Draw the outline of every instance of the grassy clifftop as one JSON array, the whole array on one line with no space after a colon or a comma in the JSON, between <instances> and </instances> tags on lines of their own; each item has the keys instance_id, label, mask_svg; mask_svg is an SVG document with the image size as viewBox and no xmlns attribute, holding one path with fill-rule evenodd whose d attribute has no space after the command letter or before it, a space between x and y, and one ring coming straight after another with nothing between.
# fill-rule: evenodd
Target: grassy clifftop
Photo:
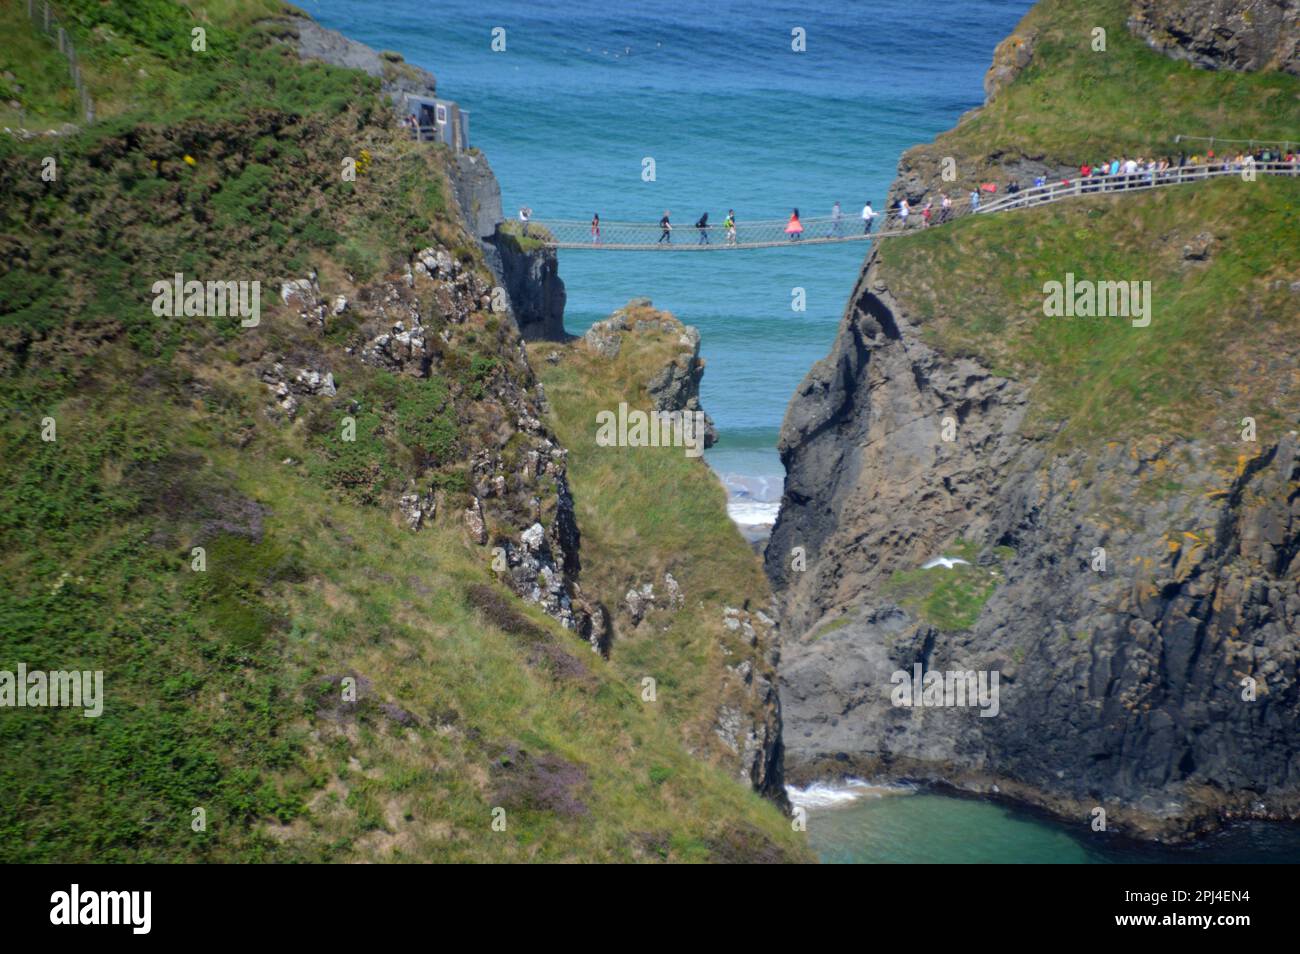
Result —
<instances>
[{"instance_id":1,"label":"grassy clifftop","mask_svg":"<svg viewBox=\"0 0 1300 954\"><path fill-rule=\"evenodd\" d=\"M1147 431L1212 435L1229 442L1247 414L1274 432L1296 416L1295 316L1300 313L1300 243L1294 227L1300 212L1300 179L1260 176L1254 181L1224 180L1127 195L1082 197L1042 208L960 220L954 225L881 244L881 275L911 315L923 322L926 339L949 354L974 356L997 373L1035 385L1031 426L1063 441L1117 439ZM1026 159L1040 168L1069 168L1119 156L1177 156L1179 150L1203 154L1209 143L1174 143L1176 134L1279 141L1300 136L1300 79L1277 71L1252 73L1201 70L1151 50L1124 26L1130 5L1124 0L1085 4L1063 0L1043 0L1030 11L995 55L996 87L989 103L967 115L954 129L904 155L899 171L920 176L930 190L955 190L933 175L942 156L955 158L961 194L989 179L1004 186ZM1151 282L1151 324L1136 328L1122 318L1052 318L1044 315L1044 283L1080 280ZM1105 50L1094 49L1094 30L1104 30Z\"/></svg>"},{"instance_id":2,"label":"grassy clifftop","mask_svg":"<svg viewBox=\"0 0 1300 954\"><path fill-rule=\"evenodd\" d=\"M0 564L0 669L103 670L105 702L99 719L68 709L4 709L0 719L0 828L6 861L706 860L807 857L785 818L725 768L690 751L684 711L642 703L640 683L506 588L462 516L478 491L470 462L494 455L514 467L544 435L515 422L533 412L536 382L513 329L488 303L489 272L456 218L441 151L406 142L368 76L299 62L261 17L276 4L147 2L124 13L112 4L71 2L64 9L105 121L66 137L0 141ZM195 279L262 281L261 323L248 329L235 317L157 315L151 287L178 272ZM418 356L408 360L392 340L397 315L423 328ZM685 648L659 657L664 682L694 679ZM540 476L533 520L552 523L557 486ZM208 26L208 58L190 60L190 24ZM490 530L508 518L514 497L485 506ZM418 533L397 504L422 493ZM339 175L346 157L358 160L355 182ZM57 178L41 178L46 155L56 159Z\"/></svg>"},{"instance_id":3,"label":"grassy clifftop","mask_svg":"<svg viewBox=\"0 0 1300 954\"><path fill-rule=\"evenodd\" d=\"M1294 227L1300 208L1300 180L1260 179L1252 183L1230 180L1183 186L1137 196L1077 200L968 221L884 245L880 254L883 270L929 341L951 355L972 355L1000 375L1033 382L1037 398L1030 424L1066 443L1113 439L1153 431L1235 442L1242 416L1255 416L1262 432L1294 426L1297 391L1294 356L1300 297L1292 285L1300 279L1300 240ZM1079 281L1150 281L1151 325L1137 328L1125 317L1073 318L1044 316L1044 282L1064 280L1068 272Z\"/></svg>"},{"instance_id":4,"label":"grassy clifftop","mask_svg":"<svg viewBox=\"0 0 1300 954\"><path fill-rule=\"evenodd\" d=\"M990 103L965 117L956 128L935 140L940 155L991 157L1018 153L1073 165L1117 154L1144 155L1175 149L1175 135L1212 135L1226 138L1296 140L1300 95L1295 77L1279 72L1242 73L1199 69L1155 52L1125 27L1130 11L1130 0L1040 0L999 48L994 62L1010 65L1014 81L997 92ZM1104 32L1104 49L1094 49L1098 29ZM1015 70L1016 56L1029 59L1023 69Z\"/></svg>"}]
</instances>

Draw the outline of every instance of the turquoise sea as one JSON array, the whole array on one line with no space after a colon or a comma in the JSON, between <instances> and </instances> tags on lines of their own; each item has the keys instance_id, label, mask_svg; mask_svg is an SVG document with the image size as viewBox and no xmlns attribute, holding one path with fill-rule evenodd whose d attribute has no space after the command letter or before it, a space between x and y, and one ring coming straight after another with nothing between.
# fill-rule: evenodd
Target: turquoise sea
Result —
<instances>
[{"instance_id":1,"label":"turquoise sea","mask_svg":"<svg viewBox=\"0 0 1300 954\"><path fill-rule=\"evenodd\" d=\"M836 200L852 220L867 199L880 208L902 151L934 137L983 100L982 79L994 47L1030 7L1030 0L958 0L920 5L911 0L851 0L662 2L643 0L492 1L302 0L300 5L318 21L376 48L396 50L437 76L440 93L471 112L471 143L485 151L501 183L506 215L527 204L536 217L655 221L667 209L680 228L707 211L716 223L733 207L741 220L829 214ZM774 447L785 407L808 367L826 354L868 247L854 244L686 255L563 250L559 269L568 289L567 329L578 334L632 297L647 297L701 330L706 367L701 398L722 436L707 458L731 490L733 515L746 524L772 520L780 497L782 469ZM915 794L836 801L810 808L809 839L827 861L1169 861L1152 850L1097 852L1052 825L982 802ZM1300 839L1292 829L1245 830L1180 857L1188 860L1271 859L1275 850L1300 859ZM493 29L504 28L506 50L492 51ZM655 182L642 181L643 159L655 161ZM805 290L806 311L791 309L795 288ZM790 48L796 27L807 37L804 53Z\"/></svg>"}]
</instances>

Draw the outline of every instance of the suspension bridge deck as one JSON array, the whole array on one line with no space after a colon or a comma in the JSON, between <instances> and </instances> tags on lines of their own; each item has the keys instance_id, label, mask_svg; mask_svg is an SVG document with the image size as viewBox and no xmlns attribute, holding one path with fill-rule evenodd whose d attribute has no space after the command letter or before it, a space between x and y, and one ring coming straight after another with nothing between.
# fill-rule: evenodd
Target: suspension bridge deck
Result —
<instances>
[{"instance_id":1,"label":"suspension bridge deck","mask_svg":"<svg viewBox=\"0 0 1300 954\"><path fill-rule=\"evenodd\" d=\"M701 229L695 225L674 225L666 238L658 223L601 221L598 234L589 221L534 219L528 223L526 234L520 221L505 224L507 232L553 248L610 251L718 251L862 242L907 235L925 227L921 210L915 208L905 217L897 209L876 213L867 231L856 212L836 219L830 216L801 219L802 231L797 237L786 232L788 219L737 222L733 236L718 222ZM991 198L982 195L978 208L972 208L968 198L955 198L948 213L933 207L930 227L940 227L959 218L1023 209L1082 196L1135 193L1218 178L1235 177L1248 181L1261 174L1300 177L1300 162L1259 162L1237 165L1222 163L1070 179Z\"/></svg>"}]
</instances>

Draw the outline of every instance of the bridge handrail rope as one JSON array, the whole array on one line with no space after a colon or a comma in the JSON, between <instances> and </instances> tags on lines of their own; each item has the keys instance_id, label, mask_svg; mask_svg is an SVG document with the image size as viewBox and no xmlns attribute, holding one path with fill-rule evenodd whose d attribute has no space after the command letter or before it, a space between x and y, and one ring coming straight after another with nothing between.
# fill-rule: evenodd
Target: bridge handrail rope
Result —
<instances>
[{"instance_id":1,"label":"bridge handrail rope","mask_svg":"<svg viewBox=\"0 0 1300 954\"><path fill-rule=\"evenodd\" d=\"M789 219L741 221L735 225L736 239L730 242L722 222L711 222L703 230L690 223L675 224L666 240L658 223L601 220L598 242L588 221L532 219L528 224L527 238L549 247L618 250L706 251L733 248L779 247L870 240L911 234L923 227L921 209L913 206L905 219L896 208L876 213L869 232L858 214L849 211L837 219L831 216L801 217L802 232L797 239L785 232ZM1278 175L1300 177L1300 162L1277 161L1245 163L1217 162L1205 164L1075 178L1028 188L987 200L982 192L979 207L972 210L968 196L952 195L952 206L945 219L940 208L932 208L931 228L971 214L988 214L1041 205L1079 196L1136 192L1223 177L1244 177L1251 168L1256 175ZM517 236L524 234L524 226L516 221L507 224L508 231Z\"/></svg>"}]
</instances>

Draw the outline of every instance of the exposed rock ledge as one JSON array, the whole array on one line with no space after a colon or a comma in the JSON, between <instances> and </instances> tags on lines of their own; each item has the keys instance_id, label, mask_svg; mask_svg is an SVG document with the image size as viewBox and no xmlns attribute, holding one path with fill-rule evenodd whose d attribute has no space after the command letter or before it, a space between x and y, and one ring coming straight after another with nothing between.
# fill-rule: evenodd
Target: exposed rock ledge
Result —
<instances>
[{"instance_id":1,"label":"exposed rock ledge","mask_svg":"<svg viewBox=\"0 0 1300 954\"><path fill-rule=\"evenodd\" d=\"M701 338L698 329L683 323L668 313L654 310L650 299L638 298L591 327L583 337L584 346L608 358L618 357L626 335L664 335L675 340L682 349L645 383L655 411L702 412L699 390L706 362L699 355ZM712 447L717 441L718 435L712 419L705 413L704 447Z\"/></svg>"},{"instance_id":2,"label":"exposed rock ledge","mask_svg":"<svg viewBox=\"0 0 1300 954\"><path fill-rule=\"evenodd\" d=\"M1186 60L1199 68L1243 71L1279 70L1300 75L1300 0L1133 0L1127 25L1132 32L1141 37L1154 49L1170 57Z\"/></svg>"},{"instance_id":3,"label":"exposed rock ledge","mask_svg":"<svg viewBox=\"0 0 1300 954\"><path fill-rule=\"evenodd\" d=\"M558 273L558 260L555 250L545 248L525 249L513 238L497 231L503 220L500 186L485 156L476 149L448 157L447 172L465 230L480 242L487 264L506 296L506 306L524 340L566 340L563 322L566 292ZM380 79L383 90L398 107L406 94L433 96L437 88L433 74L405 62L399 53L377 51L302 16L278 19L302 58L363 71Z\"/></svg>"}]
</instances>

